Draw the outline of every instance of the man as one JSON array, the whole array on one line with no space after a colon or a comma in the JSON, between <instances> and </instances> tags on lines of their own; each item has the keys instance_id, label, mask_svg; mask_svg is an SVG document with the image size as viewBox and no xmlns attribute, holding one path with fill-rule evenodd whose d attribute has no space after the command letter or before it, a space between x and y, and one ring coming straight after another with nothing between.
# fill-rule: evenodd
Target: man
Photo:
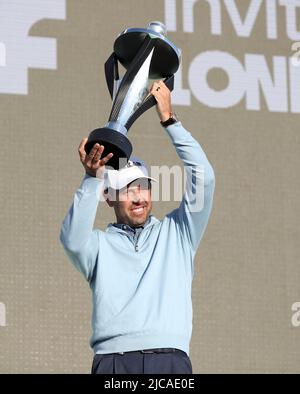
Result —
<instances>
[{"instance_id":1,"label":"man","mask_svg":"<svg viewBox=\"0 0 300 394\"><path fill-rule=\"evenodd\" d=\"M192 312L191 289L194 270L194 257L208 222L212 206L215 183L214 171L200 145L172 114L171 95L163 80L153 84L150 92L157 100L157 113L185 167L193 170L193 175L187 185L180 206L160 220L151 215L151 180L144 166L132 161L123 169L105 171L105 166L112 156L112 152L102 159L104 147L96 144L87 156L84 150L86 137L79 146L80 159L87 172L77 192L72 205L62 224L60 239L70 260L89 282L93 296L93 335L89 343L94 351L92 373L141 374L157 373L178 374L192 374L192 366L189 357L189 346L192 330ZM94 222L100 197L103 192L109 206L114 208L117 222L109 225L105 232L93 228ZM189 197L193 188L197 194L203 194L203 204L196 209Z\"/></svg>"}]
</instances>

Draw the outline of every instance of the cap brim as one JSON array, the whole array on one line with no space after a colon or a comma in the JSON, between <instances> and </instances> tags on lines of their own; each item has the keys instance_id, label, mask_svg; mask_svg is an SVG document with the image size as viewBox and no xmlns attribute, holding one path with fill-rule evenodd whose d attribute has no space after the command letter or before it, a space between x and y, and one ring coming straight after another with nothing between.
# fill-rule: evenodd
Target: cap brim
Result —
<instances>
[{"instance_id":1,"label":"cap brim","mask_svg":"<svg viewBox=\"0 0 300 394\"><path fill-rule=\"evenodd\" d=\"M142 170L137 167L133 166L133 167L126 168L119 170L109 170L105 173L106 179L106 184L113 189L118 190L122 189L123 188L134 181L138 179L147 179L151 181L157 182L157 180L148 176L148 174L145 174Z\"/></svg>"},{"instance_id":2,"label":"cap brim","mask_svg":"<svg viewBox=\"0 0 300 394\"><path fill-rule=\"evenodd\" d=\"M119 190L125 187L129 184L133 182L138 179L147 179L152 181L157 182L157 180L151 177L145 176L141 176L137 177L133 177L132 179L127 179L122 182L119 182L119 185L115 185L120 187L116 187L116 190Z\"/></svg>"}]
</instances>

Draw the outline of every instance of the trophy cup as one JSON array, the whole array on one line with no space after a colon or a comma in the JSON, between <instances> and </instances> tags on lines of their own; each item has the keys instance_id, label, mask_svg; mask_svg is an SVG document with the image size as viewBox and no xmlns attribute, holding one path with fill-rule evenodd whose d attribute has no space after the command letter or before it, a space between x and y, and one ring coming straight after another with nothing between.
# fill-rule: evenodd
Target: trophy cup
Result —
<instances>
[{"instance_id":1,"label":"trophy cup","mask_svg":"<svg viewBox=\"0 0 300 394\"><path fill-rule=\"evenodd\" d=\"M108 89L113 103L108 122L103 128L98 128L91 132L85 147L86 154L90 152L95 143L104 145L103 157L111 152L114 154L107 164L115 169L120 169L126 165L132 152L132 145L127 136L129 129L136 119L147 110L156 104L154 96L149 94L149 87L154 81L162 79L171 92L174 87L174 75L179 67L181 54L179 49L169 40L165 37L166 27L160 22L152 22L145 28L131 28L124 31L118 36L114 44L114 51L105 63L105 73ZM119 76L118 61L127 71L121 80Z\"/></svg>"}]
</instances>

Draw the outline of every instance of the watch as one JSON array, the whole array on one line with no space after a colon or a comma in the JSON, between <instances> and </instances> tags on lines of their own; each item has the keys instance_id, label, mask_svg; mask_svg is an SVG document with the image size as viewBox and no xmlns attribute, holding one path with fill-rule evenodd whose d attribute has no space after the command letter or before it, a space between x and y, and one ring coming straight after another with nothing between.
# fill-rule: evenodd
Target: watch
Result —
<instances>
[{"instance_id":1,"label":"watch","mask_svg":"<svg viewBox=\"0 0 300 394\"><path fill-rule=\"evenodd\" d=\"M174 124L178 122L179 120L175 113L170 113L170 117L166 121L162 121L160 122L163 127L167 127Z\"/></svg>"}]
</instances>

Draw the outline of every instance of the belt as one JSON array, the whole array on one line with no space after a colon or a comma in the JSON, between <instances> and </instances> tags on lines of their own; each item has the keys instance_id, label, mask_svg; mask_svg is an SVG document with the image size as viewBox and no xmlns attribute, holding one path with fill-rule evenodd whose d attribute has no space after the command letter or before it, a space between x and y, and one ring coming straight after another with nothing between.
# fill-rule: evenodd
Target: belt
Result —
<instances>
[{"instance_id":1,"label":"belt","mask_svg":"<svg viewBox=\"0 0 300 394\"><path fill-rule=\"evenodd\" d=\"M144 354L153 353L169 353L178 352L182 352L181 350L174 348L156 348L154 349L149 349L133 351L123 352L117 352L116 354L124 355L126 353L130 353L139 352Z\"/></svg>"}]
</instances>

